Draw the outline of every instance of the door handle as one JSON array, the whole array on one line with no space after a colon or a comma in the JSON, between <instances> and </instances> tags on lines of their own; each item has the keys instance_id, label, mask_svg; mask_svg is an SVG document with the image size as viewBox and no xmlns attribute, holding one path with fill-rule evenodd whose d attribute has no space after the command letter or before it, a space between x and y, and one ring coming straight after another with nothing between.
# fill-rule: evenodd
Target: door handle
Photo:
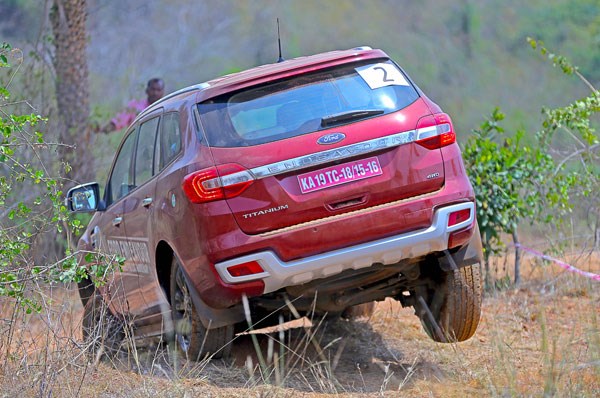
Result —
<instances>
[{"instance_id":1,"label":"door handle","mask_svg":"<svg viewBox=\"0 0 600 398\"><path fill-rule=\"evenodd\" d=\"M118 217L114 218L112 222L113 226L118 226L120 225L122 221L122 217Z\"/></svg>"},{"instance_id":2,"label":"door handle","mask_svg":"<svg viewBox=\"0 0 600 398\"><path fill-rule=\"evenodd\" d=\"M142 204L144 207L148 207L152 204L153 200L153 199L148 197L148 198L143 199Z\"/></svg>"}]
</instances>

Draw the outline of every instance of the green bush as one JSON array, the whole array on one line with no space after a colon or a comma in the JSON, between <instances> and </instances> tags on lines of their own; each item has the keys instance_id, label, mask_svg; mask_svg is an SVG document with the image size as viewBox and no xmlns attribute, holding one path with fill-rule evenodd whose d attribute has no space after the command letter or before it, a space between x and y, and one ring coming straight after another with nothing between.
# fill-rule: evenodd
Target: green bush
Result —
<instances>
[{"instance_id":1,"label":"green bush","mask_svg":"<svg viewBox=\"0 0 600 398\"><path fill-rule=\"evenodd\" d=\"M10 90L10 86L23 61L22 52L3 42L0 46L0 297L12 297L24 304L28 312L41 309L30 295L25 294L28 286L38 286L38 282L76 282L85 278L102 279L115 261L92 253L67 252L63 259L36 265L34 257L34 247L37 238L48 232L54 232L57 236L65 230L75 234L81 230L81 222L75 218L70 217L64 204L61 188L61 171L53 170L52 165L45 164L44 159L56 157L56 146L46 142L40 128L46 123L47 119L36 113L34 108L24 100L14 98ZM98 256L90 269L78 265L80 256L88 256L88 260L95 260L90 256ZM55 160L54 165L62 163Z\"/></svg>"},{"instance_id":2,"label":"green bush","mask_svg":"<svg viewBox=\"0 0 600 398\"><path fill-rule=\"evenodd\" d=\"M465 143L463 154L466 167L477 197L477 217L483 242L486 265L486 277L487 287L491 285L489 273L489 256L497 253L504 247L501 237L502 233L513 235L517 252L515 267L515 282L519 283L518 254L519 247L517 228L522 221L527 220L534 224L550 224L557 223L572 210L576 198L585 197L598 191L600 179L598 160L599 139L593 124L593 116L600 111L600 96L595 89L566 58L549 52L541 43L529 38L529 43L568 75L576 74L592 91L589 96L560 108L542 110L545 118L540 131L536 133L533 146L523 143L524 131L518 131L511 136L505 136L501 123L504 119L504 115L497 107ZM556 151L553 147L553 138L558 130L566 131L577 145L566 151Z\"/></svg>"}]
</instances>

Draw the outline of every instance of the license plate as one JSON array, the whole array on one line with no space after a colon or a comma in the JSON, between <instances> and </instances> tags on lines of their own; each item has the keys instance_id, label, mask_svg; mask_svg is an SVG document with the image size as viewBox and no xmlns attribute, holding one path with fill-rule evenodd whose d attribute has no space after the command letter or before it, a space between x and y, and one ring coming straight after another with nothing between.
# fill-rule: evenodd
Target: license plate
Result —
<instances>
[{"instance_id":1,"label":"license plate","mask_svg":"<svg viewBox=\"0 0 600 398\"><path fill-rule=\"evenodd\" d=\"M302 174L297 176L300 188L303 194L363 179L369 178L383 174L382 170L377 157L373 157L365 159L345 163L312 172Z\"/></svg>"}]
</instances>

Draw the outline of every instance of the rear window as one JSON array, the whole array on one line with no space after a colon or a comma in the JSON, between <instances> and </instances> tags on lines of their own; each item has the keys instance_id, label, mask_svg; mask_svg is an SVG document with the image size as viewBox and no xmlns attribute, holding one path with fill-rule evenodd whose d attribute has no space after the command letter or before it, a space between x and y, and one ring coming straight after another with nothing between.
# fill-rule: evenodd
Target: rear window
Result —
<instances>
[{"instance_id":1,"label":"rear window","mask_svg":"<svg viewBox=\"0 0 600 398\"><path fill-rule=\"evenodd\" d=\"M418 97L417 93L397 66L388 60L349 64L332 68L226 94L198 104L198 108L209 145L219 147L228 147L251 146L292 137L327 128L397 111L413 103Z\"/></svg>"}]
</instances>

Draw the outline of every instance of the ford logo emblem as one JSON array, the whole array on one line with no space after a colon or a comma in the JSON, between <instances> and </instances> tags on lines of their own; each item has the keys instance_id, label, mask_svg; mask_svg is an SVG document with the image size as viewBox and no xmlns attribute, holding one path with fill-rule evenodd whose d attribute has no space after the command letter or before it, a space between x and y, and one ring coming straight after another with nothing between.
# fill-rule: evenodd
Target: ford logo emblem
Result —
<instances>
[{"instance_id":1,"label":"ford logo emblem","mask_svg":"<svg viewBox=\"0 0 600 398\"><path fill-rule=\"evenodd\" d=\"M337 133L331 133L320 137L317 141L318 144L323 145L335 144L345 139L346 135L340 132L335 132Z\"/></svg>"}]
</instances>

